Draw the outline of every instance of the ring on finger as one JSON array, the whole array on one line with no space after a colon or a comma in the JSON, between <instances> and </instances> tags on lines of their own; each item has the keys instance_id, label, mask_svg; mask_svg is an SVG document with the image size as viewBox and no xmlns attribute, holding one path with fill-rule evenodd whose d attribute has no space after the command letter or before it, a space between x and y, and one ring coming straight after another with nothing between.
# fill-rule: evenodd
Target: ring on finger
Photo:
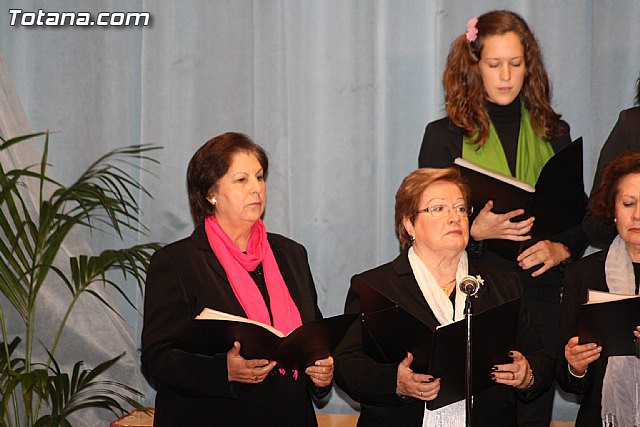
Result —
<instances>
[{"instance_id":1,"label":"ring on finger","mask_svg":"<svg viewBox=\"0 0 640 427\"><path fill-rule=\"evenodd\" d=\"M423 393L421 390L419 393L421 398L422 396L423 398Z\"/></svg>"},{"instance_id":2,"label":"ring on finger","mask_svg":"<svg viewBox=\"0 0 640 427\"><path fill-rule=\"evenodd\" d=\"M254 377L254 381L257 382L258 382L259 378L257 375Z\"/></svg>"},{"instance_id":3,"label":"ring on finger","mask_svg":"<svg viewBox=\"0 0 640 427\"><path fill-rule=\"evenodd\" d=\"M514 372L510 372L512 377L512 380L515 380L515 373Z\"/></svg>"}]
</instances>

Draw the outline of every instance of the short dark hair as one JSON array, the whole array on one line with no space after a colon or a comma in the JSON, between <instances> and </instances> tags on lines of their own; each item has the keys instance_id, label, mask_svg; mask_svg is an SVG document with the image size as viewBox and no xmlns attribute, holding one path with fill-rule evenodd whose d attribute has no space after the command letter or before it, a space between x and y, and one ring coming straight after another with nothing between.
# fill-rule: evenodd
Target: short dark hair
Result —
<instances>
[{"instance_id":1,"label":"short dark hair","mask_svg":"<svg viewBox=\"0 0 640 427\"><path fill-rule=\"evenodd\" d=\"M411 246L411 237L405 228L403 222L406 217L413 224L418 213L419 205L421 196L425 189L435 182L451 182L459 187L467 205L470 205L468 184L464 181L458 168L454 167L448 168L424 168L416 169L404 178L395 196L395 222L396 230L402 248L404 249Z\"/></svg>"},{"instance_id":2,"label":"short dark hair","mask_svg":"<svg viewBox=\"0 0 640 427\"><path fill-rule=\"evenodd\" d=\"M197 150L190 160L187 171L187 187L191 214L195 226L202 224L205 218L213 214L215 207L207 200L216 189L220 178L228 172L234 156L240 152L255 155L263 170L265 180L268 173L268 159L264 149L254 142L247 136L241 133L229 132L210 139Z\"/></svg>"},{"instance_id":3,"label":"short dark hair","mask_svg":"<svg viewBox=\"0 0 640 427\"><path fill-rule=\"evenodd\" d=\"M629 152L620 155L608 164L603 171L602 178L598 187L590 198L589 205L589 210L592 216L608 222L613 222L615 215L615 201L619 191L619 185L622 179L631 174L640 174L640 152Z\"/></svg>"}]
</instances>

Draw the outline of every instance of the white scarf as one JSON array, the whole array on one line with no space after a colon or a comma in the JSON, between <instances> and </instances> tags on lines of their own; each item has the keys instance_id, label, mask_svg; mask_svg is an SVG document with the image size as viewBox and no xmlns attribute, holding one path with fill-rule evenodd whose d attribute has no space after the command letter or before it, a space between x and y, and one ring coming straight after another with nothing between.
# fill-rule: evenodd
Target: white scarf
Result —
<instances>
[{"instance_id":1,"label":"white scarf","mask_svg":"<svg viewBox=\"0 0 640 427\"><path fill-rule=\"evenodd\" d=\"M414 275L421 291L429 306L439 322L442 326L464 319L464 312L465 296L462 292L456 291L454 309L449 298L440 287L430 271L411 247L408 252L408 258ZM425 408L422 427L465 427L465 401L462 400L432 411ZM456 283L460 282L462 278L468 274L468 261L466 252L463 252L458 264L456 274Z\"/></svg>"},{"instance_id":2,"label":"white scarf","mask_svg":"<svg viewBox=\"0 0 640 427\"><path fill-rule=\"evenodd\" d=\"M602 409L601 414L604 426L625 427L640 426L640 360L634 356L610 356L608 360L603 382L601 403ZM635 295L635 276L632 262L626 248L625 243L622 238L618 235L610 246L605 263L605 271L606 281L609 291L616 294Z\"/></svg>"}]
</instances>

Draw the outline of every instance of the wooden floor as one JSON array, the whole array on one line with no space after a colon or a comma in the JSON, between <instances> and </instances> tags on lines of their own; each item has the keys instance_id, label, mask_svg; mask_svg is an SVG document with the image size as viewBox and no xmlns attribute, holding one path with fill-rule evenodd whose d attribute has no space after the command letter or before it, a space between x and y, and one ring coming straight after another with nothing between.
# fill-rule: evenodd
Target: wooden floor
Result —
<instances>
[{"instance_id":1,"label":"wooden floor","mask_svg":"<svg viewBox=\"0 0 640 427\"><path fill-rule=\"evenodd\" d=\"M352 427L357 425L358 414L327 414L317 413L316 415L318 422L319 427Z\"/></svg>"},{"instance_id":2,"label":"wooden floor","mask_svg":"<svg viewBox=\"0 0 640 427\"><path fill-rule=\"evenodd\" d=\"M355 427L357 423L358 414L333 414L317 413L316 416L318 421L319 427ZM151 412L148 414L137 410L126 416L116 421L111 425L153 426L153 409L149 408ZM552 422L549 427L573 427L575 423L571 422Z\"/></svg>"},{"instance_id":3,"label":"wooden floor","mask_svg":"<svg viewBox=\"0 0 640 427\"><path fill-rule=\"evenodd\" d=\"M319 413L316 414L319 426L320 427L355 427L358 419L358 414L325 414ZM573 427L575 423L571 422L556 422L551 422L550 427Z\"/></svg>"}]
</instances>

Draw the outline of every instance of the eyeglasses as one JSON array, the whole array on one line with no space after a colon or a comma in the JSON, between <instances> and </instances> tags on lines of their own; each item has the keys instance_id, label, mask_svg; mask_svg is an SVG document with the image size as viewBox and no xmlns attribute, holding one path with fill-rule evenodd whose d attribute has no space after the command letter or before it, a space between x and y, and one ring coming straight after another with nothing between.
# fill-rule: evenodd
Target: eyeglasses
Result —
<instances>
[{"instance_id":1,"label":"eyeglasses","mask_svg":"<svg viewBox=\"0 0 640 427\"><path fill-rule=\"evenodd\" d=\"M430 213L434 217L438 218L448 216L452 208L455 213L459 216L467 217L473 215L473 207L468 207L465 205L459 205L452 207L448 205L434 205L418 210L417 213Z\"/></svg>"}]
</instances>

